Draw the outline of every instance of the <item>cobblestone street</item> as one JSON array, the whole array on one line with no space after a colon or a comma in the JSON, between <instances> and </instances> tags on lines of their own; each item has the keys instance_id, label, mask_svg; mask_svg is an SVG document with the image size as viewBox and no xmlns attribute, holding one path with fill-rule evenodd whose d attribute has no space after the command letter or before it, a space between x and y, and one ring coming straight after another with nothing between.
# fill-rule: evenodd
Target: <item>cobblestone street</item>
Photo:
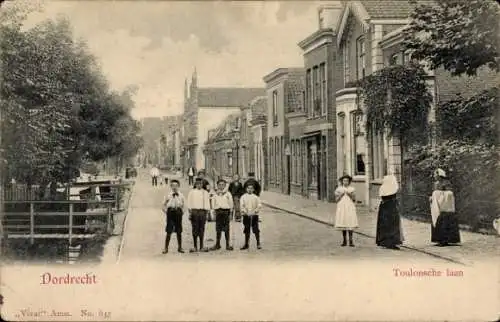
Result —
<instances>
[{"instance_id":1,"label":"cobblestone street","mask_svg":"<svg viewBox=\"0 0 500 322\"><path fill-rule=\"evenodd\" d=\"M268 192L263 192L263 201L269 205L263 207L261 225L263 250L255 250L255 239L251 240L251 251L239 251L243 243L242 225L238 222L231 222L232 244L236 247L233 252L222 250L216 252L193 254L178 254L176 239L172 238L169 255L161 254L164 238L165 217L160 208L166 190L165 186L152 187L148 176L143 175L138 178L127 221L120 256L120 261L139 259L185 259L203 257L203 259L227 258L238 259L249 258L284 259L300 259L369 260L374 258L388 260L392 259L405 261L434 260L438 262L467 262L464 251L459 247L448 248L441 254L427 248L420 249L412 246L396 251L383 249L376 247L370 230L374 227L367 224L372 219L367 212L360 211L361 225L360 234L355 234L355 247L340 247L342 239L341 233L328 225L278 209L280 198ZM183 246L186 251L192 246L191 227L186 214L183 223ZM208 248L215 243L215 223L207 221L205 241ZM331 212L335 209L333 204L325 204L316 212L316 217L322 216L327 223L326 212L320 214L319 210ZM181 180L181 191L187 197L188 191L187 182ZM415 233L406 231L407 238L412 242L415 237ZM414 228L405 221L406 230ZM422 224L418 224L416 228L423 228ZM294 203L288 202L288 209ZM430 244L426 239L421 242ZM363 233L368 230L368 234ZM461 260L457 260L458 255Z\"/></svg>"}]
</instances>

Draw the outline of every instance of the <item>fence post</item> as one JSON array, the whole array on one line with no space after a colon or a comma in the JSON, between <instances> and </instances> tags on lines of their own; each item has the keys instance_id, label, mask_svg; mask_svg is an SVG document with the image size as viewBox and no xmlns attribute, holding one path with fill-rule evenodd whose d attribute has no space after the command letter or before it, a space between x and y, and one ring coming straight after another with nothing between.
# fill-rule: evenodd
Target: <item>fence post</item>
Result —
<instances>
[{"instance_id":1,"label":"fence post","mask_svg":"<svg viewBox=\"0 0 500 322\"><path fill-rule=\"evenodd\" d=\"M111 204L108 204L107 210L108 208L107 223L107 231L110 235L112 233L111 228L112 212L112 208Z\"/></svg>"},{"instance_id":2,"label":"fence post","mask_svg":"<svg viewBox=\"0 0 500 322\"><path fill-rule=\"evenodd\" d=\"M35 223L34 214L35 216L34 209L34 203L32 202L30 202L30 244L33 245L34 243L34 229Z\"/></svg>"},{"instance_id":3,"label":"fence post","mask_svg":"<svg viewBox=\"0 0 500 322\"><path fill-rule=\"evenodd\" d=\"M69 234L68 232L69 238L68 236L69 242L69 246L73 245L72 244L72 236L73 218L73 203L70 202L69 205Z\"/></svg>"}]
</instances>

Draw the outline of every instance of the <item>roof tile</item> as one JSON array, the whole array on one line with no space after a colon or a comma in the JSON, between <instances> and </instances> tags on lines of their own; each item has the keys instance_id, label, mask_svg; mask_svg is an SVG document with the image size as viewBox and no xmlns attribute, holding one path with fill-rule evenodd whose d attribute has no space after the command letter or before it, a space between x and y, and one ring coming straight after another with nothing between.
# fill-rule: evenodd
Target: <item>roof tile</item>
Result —
<instances>
[{"instance_id":1,"label":"roof tile","mask_svg":"<svg viewBox=\"0 0 500 322\"><path fill-rule=\"evenodd\" d=\"M416 6L412 4L407 0L362 0L361 2L363 6L369 15L371 19L387 19L391 18L396 19L405 19L409 17L413 11ZM436 1L428 0L419 0L416 4L432 4Z\"/></svg>"},{"instance_id":2,"label":"roof tile","mask_svg":"<svg viewBox=\"0 0 500 322\"><path fill-rule=\"evenodd\" d=\"M265 94L265 88L198 88L198 107L233 107L248 106L249 104L254 98Z\"/></svg>"}]
</instances>

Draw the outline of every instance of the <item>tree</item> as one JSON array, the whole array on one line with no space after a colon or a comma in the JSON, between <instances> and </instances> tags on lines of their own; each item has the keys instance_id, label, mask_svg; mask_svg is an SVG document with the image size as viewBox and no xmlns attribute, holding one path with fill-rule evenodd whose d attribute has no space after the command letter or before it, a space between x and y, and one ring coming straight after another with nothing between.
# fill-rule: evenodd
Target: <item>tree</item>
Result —
<instances>
[{"instance_id":1,"label":"tree","mask_svg":"<svg viewBox=\"0 0 500 322\"><path fill-rule=\"evenodd\" d=\"M432 5L419 5L411 16L412 20L405 32L405 43L407 48L413 50L412 57L421 60L428 60L432 69L442 67L456 76L466 74L475 76L479 67L486 66L497 72L500 70L499 59L499 44L498 40L500 15L498 4L490 0L441 0Z\"/></svg>"},{"instance_id":2,"label":"tree","mask_svg":"<svg viewBox=\"0 0 500 322\"><path fill-rule=\"evenodd\" d=\"M77 169L87 160L99 161L108 157L130 155L137 151L141 145L141 140L137 138L138 128L130 114L134 104L130 93L134 88L122 93L116 93L111 91L98 66L94 57L90 54L83 41L75 42L69 23L65 18L54 21L48 20L26 31L21 29L24 16L15 12L11 13L12 19L0 25L2 36L0 44L0 57L3 69L3 81L0 85L0 108L3 116L2 137L3 159L6 163L6 169L11 176L22 182L44 184L50 181L66 182L77 175Z\"/></svg>"}]
</instances>

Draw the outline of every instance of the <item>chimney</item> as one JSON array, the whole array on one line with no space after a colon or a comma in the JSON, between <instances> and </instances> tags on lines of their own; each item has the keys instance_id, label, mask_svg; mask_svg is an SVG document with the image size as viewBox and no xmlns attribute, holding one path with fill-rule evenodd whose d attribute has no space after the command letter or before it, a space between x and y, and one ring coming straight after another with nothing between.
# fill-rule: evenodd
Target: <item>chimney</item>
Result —
<instances>
[{"instance_id":1,"label":"chimney","mask_svg":"<svg viewBox=\"0 0 500 322\"><path fill-rule=\"evenodd\" d=\"M319 29L323 29L330 28L336 33L337 26L343 12L343 5L339 2L331 2L333 3L321 5L318 9Z\"/></svg>"}]
</instances>

